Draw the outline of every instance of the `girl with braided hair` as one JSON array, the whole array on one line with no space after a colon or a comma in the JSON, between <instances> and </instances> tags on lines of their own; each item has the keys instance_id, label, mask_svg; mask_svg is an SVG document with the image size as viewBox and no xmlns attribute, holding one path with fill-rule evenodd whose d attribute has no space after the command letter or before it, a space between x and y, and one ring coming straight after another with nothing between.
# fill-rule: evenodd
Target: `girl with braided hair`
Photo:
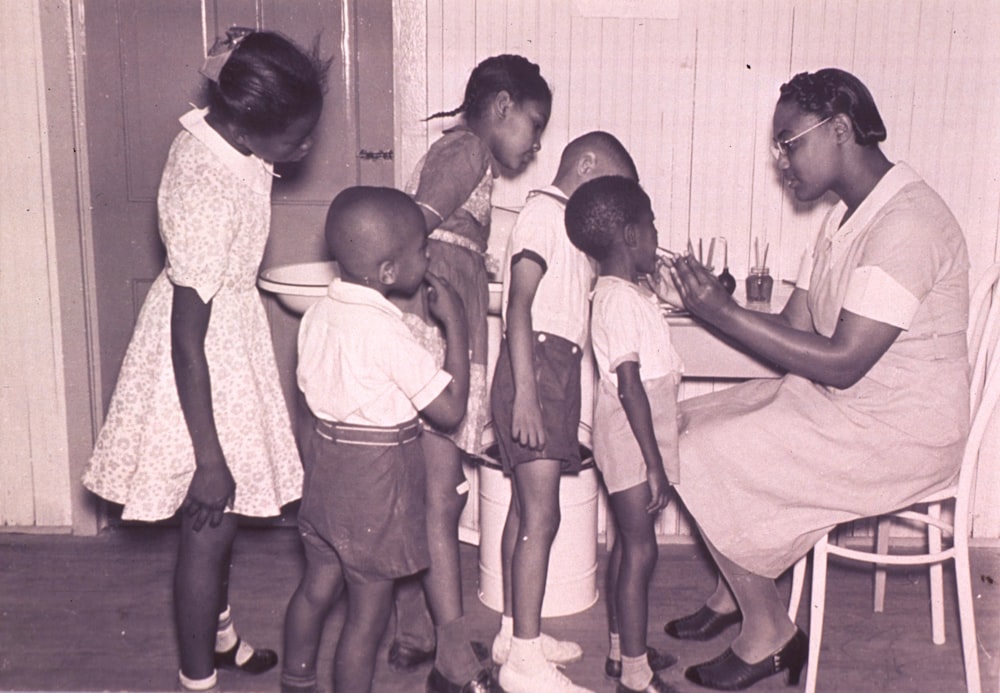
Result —
<instances>
[{"instance_id":1,"label":"girl with braided hair","mask_svg":"<svg viewBox=\"0 0 1000 693\"><path fill-rule=\"evenodd\" d=\"M967 250L963 233L944 201L906 163L889 161L878 145L887 133L869 90L852 74L833 68L797 75L781 87L773 118L773 152L785 186L798 202L812 202L831 192L839 199L826 215L810 256L805 257L791 297L779 316L756 313L738 307L714 277L690 256L671 260L673 277L686 308L713 327L788 373L781 378L757 380L681 403L681 482L675 487L694 519L721 573L716 589L699 612L667 623L666 632L680 639L707 640L742 620L740 633L722 655L686 670L686 678L710 689L737 690L784 670L795 684L807 657L806 636L789 619L773 582L836 524L894 511L952 483L958 474L969 419L966 333L969 307Z\"/></svg>"},{"instance_id":2,"label":"girl with braided hair","mask_svg":"<svg viewBox=\"0 0 1000 693\"><path fill-rule=\"evenodd\" d=\"M436 113L427 119L460 115L458 124L446 130L422 158L406 188L423 213L429 240L430 272L446 279L463 298L468 325L470 360L470 385L467 412L460 425L446 432L427 425L422 441L427 461L427 523L432 564L420 580L435 626L431 634L418 581L402 581L396 591L396 636L389 650L389 666L398 671L410 670L433 657L435 664L427 690L449 690L449 685L461 687L477 677L488 654L483 647L477 653L465 635L459 559L458 522L470 491L461 464L463 455L481 453L481 437L488 415L486 394L488 275L485 259L490 228L492 190L495 177L521 175L540 149L540 139L550 117L551 92L537 65L521 56L508 54L489 57L478 64L469 77L462 103L451 111ZM425 291L396 301L413 333L442 354L440 336L428 312Z\"/></svg>"}]
</instances>

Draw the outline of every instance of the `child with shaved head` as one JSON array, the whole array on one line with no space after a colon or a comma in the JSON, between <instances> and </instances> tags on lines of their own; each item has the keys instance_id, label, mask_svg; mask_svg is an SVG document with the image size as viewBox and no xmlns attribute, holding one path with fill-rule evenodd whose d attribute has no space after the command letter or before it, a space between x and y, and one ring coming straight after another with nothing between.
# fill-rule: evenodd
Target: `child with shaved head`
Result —
<instances>
[{"instance_id":1,"label":"child with shaved head","mask_svg":"<svg viewBox=\"0 0 1000 693\"><path fill-rule=\"evenodd\" d=\"M393 579L418 573L429 565L425 515L425 462L419 440L423 430L418 415L446 430L455 426L465 414L469 380L468 338L462 301L446 281L428 273L427 242L423 217L416 204L404 193L389 188L355 187L344 190L331 203L326 222L326 239L329 252L339 265L339 277L329 284L327 295L304 313L299 334L297 379L314 420L303 450L305 481L298 521L306 559L304 575L288 606L285 623L285 651L281 690L304 693L316 690L316 658L325 619L346 585L347 615L335 654L334 689L340 691L370 691L377 648L391 611ZM437 367L434 356L414 338L388 296L413 296L427 281L430 310L442 326L447 341L444 367Z\"/></svg>"}]
</instances>

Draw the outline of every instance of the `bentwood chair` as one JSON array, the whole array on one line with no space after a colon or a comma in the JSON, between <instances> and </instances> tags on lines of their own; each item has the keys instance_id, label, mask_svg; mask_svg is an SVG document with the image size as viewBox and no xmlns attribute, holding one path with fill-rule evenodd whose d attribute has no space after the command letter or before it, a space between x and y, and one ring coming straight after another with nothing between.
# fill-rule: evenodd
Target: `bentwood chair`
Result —
<instances>
[{"instance_id":1,"label":"bentwood chair","mask_svg":"<svg viewBox=\"0 0 1000 693\"><path fill-rule=\"evenodd\" d=\"M875 564L874 611L881 612L885 605L885 565L929 565L931 601L932 640L937 645L945 642L942 568L945 561L954 559L962 645L967 693L979 693L981 689L974 607L968 548L970 508L982 443L991 421L997 415L1000 398L1000 359L996 358L1000 336L1000 263L991 266L972 294L969 330L969 353L972 376L970 384L971 425L957 484L930 495L913 505L878 518L874 551L867 551L839 545L831 541L832 532L818 541L813 550L812 606L809 630L809 652L806 681L806 693L815 693L824 616L828 555ZM927 532L927 550L920 553L893 554L889 552L889 528L897 521L924 526ZM795 621L803 588L806 560L804 556L794 567L789 616ZM942 519L943 504L954 505L953 520ZM943 549L942 534L951 535L951 545Z\"/></svg>"}]
</instances>

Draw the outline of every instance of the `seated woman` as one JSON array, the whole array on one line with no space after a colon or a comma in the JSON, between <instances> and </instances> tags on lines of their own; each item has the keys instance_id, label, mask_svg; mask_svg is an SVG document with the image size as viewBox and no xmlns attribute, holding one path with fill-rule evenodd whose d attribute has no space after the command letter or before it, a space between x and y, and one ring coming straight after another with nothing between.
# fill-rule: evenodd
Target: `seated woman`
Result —
<instances>
[{"instance_id":1,"label":"seated woman","mask_svg":"<svg viewBox=\"0 0 1000 693\"><path fill-rule=\"evenodd\" d=\"M672 260L670 271L686 307L705 322L787 372L783 378L753 381L682 403L681 483L677 486L724 578L699 612L667 624L666 631L679 638L707 639L742 619L741 632L722 655L685 671L686 678L708 688L736 690L785 669L794 684L806 660L807 638L788 618L773 581L836 524L897 509L951 483L957 477L968 424L968 376L966 334L969 301L967 248L960 227L942 199L905 163L891 163L877 145L887 134L870 92L855 76L835 68L799 74L781 88L773 119L774 153L785 184L799 202L814 201L830 191L839 198L822 225L809 263L805 262L791 297L779 316L741 309L706 269L689 256Z\"/></svg>"}]
</instances>

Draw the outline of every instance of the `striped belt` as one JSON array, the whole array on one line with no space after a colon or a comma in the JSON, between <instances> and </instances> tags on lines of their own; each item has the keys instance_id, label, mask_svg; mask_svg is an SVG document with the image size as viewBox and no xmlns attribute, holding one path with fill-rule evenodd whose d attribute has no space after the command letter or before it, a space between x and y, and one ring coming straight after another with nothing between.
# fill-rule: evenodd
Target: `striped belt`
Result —
<instances>
[{"instance_id":1,"label":"striped belt","mask_svg":"<svg viewBox=\"0 0 1000 693\"><path fill-rule=\"evenodd\" d=\"M315 426L316 433L325 439L335 443L376 446L391 446L404 444L418 439L423 430L419 420L415 419L398 426L390 427L382 427L334 422L317 419Z\"/></svg>"},{"instance_id":2,"label":"striped belt","mask_svg":"<svg viewBox=\"0 0 1000 693\"><path fill-rule=\"evenodd\" d=\"M437 228L429 236L430 239L447 243L458 246L477 254L481 256L485 254L485 249L479 244L471 239L456 233L443 229Z\"/></svg>"}]
</instances>

